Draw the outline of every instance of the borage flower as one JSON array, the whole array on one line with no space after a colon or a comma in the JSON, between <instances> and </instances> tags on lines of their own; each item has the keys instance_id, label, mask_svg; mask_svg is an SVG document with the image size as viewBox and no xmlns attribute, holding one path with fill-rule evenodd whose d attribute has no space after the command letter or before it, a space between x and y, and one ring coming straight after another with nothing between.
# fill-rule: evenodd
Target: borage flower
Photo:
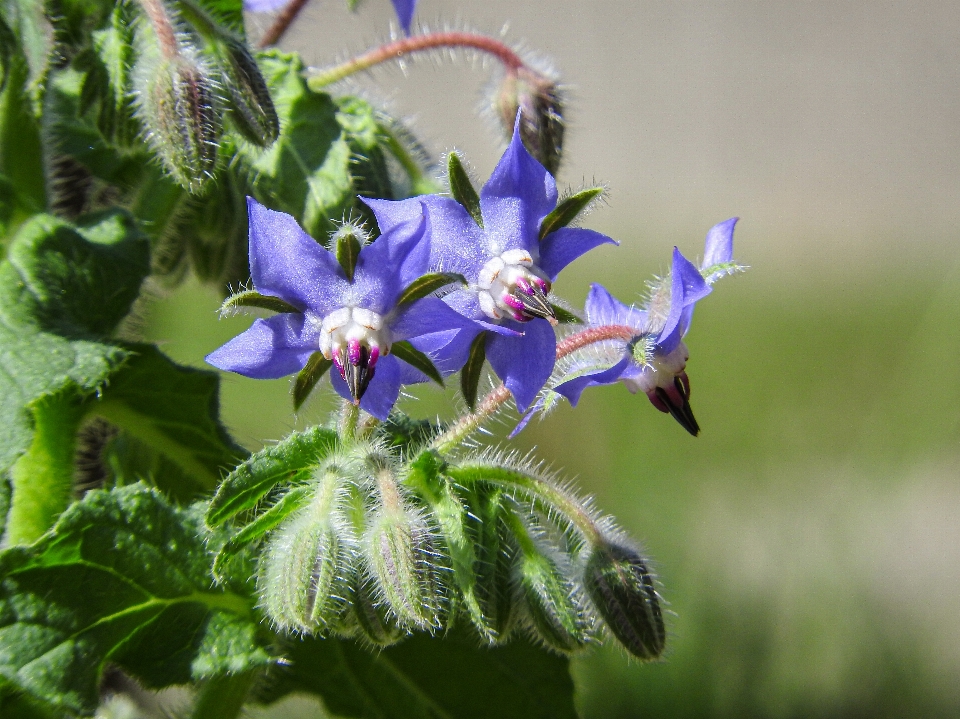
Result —
<instances>
[{"instance_id":1,"label":"borage flower","mask_svg":"<svg viewBox=\"0 0 960 719\"><path fill-rule=\"evenodd\" d=\"M399 21L405 33L409 35L417 0L391 0ZM281 10L291 3L292 0L244 0L243 5L245 11L252 12L272 12Z\"/></svg>"},{"instance_id":2,"label":"borage flower","mask_svg":"<svg viewBox=\"0 0 960 719\"><path fill-rule=\"evenodd\" d=\"M346 225L334 238L337 254L326 249L304 232L292 216L270 210L248 197L250 262L254 290L237 293L223 304L227 308L250 305L276 310L280 313L267 319L257 319L250 328L207 356L207 362L219 368L257 379L277 378L299 372L298 384L306 384L307 393L332 363L337 369L330 377L336 392L382 420L386 418L399 394L400 386L439 377L431 362L414 345L429 337L433 346L441 346L470 323L437 298L425 296L454 278L436 275L425 276L428 260L428 246L422 242L424 218L399 223L364 247Z\"/></svg>"},{"instance_id":3,"label":"borage flower","mask_svg":"<svg viewBox=\"0 0 960 719\"><path fill-rule=\"evenodd\" d=\"M556 309L550 298L551 287L561 270L584 253L602 244L618 244L612 239L595 231L564 226L588 203L581 196L597 197L599 189L587 191L558 206L555 178L526 150L520 137L519 113L511 142L478 197L454 155L450 155L451 191L457 199L432 195L396 202L376 200L366 202L374 211L381 229L410 221L422 211L427 219L425 237L429 242L432 267L464 276L468 286L445 295L444 301L475 324L473 330L462 332L444 346L432 347L443 360L458 368L465 363L478 333L486 331L483 350L492 367L511 392L521 413L528 407L554 370Z\"/></svg>"},{"instance_id":4,"label":"borage flower","mask_svg":"<svg viewBox=\"0 0 960 719\"><path fill-rule=\"evenodd\" d=\"M570 355L558 384L552 390L565 397L575 406L583 390L589 387L622 381L632 393L643 391L658 410L669 413L694 437L699 433L699 426L690 407L690 382L685 370L690 353L682 339L689 329L695 304L712 291L711 284L724 275L743 270L732 259L733 231L738 218L732 218L713 227L707 234L704 259L699 270L674 247L671 272L651 289L650 297L644 308L624 305L599 284L593 284L584 307L590 328L622 329L621 335L629 338L603 340ZM573 379L561 380L574 374Z\"/></svg>"}]
</instances>

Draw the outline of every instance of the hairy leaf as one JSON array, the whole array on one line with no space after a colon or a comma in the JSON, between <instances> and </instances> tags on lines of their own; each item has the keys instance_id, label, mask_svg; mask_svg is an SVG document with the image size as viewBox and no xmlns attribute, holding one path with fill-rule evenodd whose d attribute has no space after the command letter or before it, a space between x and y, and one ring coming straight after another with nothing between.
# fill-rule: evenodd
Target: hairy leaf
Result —
<instances>
[{"instance_id":1,"label":"hairy leaf","mask_svg":"<svg viewBox=\"0 0 960 719\"><path fill-rule=\"evenodd\" d=\"M410 303L428 296L448 285L454 283L467 284L466 278L457 273L436 272L424 275L410 283L402 292L397 302L398 306Z\"/></svg>"},{"instance_id":2,"label":"hairy leaf","mask_svg":"<svg viewBox=\"0 0 960 719\"><path fill-rule=\"evenodd\" d=\"M279 313L300 313L299 309L277 297L262 294L254 290L245 290L236 293L225 299L220 308L220 316L229 316L238 309L242 307L253 307L270 310Z\"/></svg>"},{"instance_id":3,"label":"hairy leaf","mask_svg":"<svg viewBox=\"0 0 960 719\"><path fill-rule=\"evenodd\" d=\"M441 386L443 386L443 379L436 367L427 355L413 347L408 341L401 341L393 344L390 351L397 357L421 372Z\"/></svg>"},{"instance_id":4,"label":"hairy leaf","mask_svg":"<svg viewBox=\"0 0 960 719\"><path fill-rule=\"evenodd\" d=\"M576 719L568 661L520 640L495 648L478 648L476 638L463 632L453 632L441 638L418 634L399 644L374 653L352 642L334 639L307 639L288 643L284 648L285 665L273 671L274 680L261 698L271 703L292 692L303 691L321 696L330 713L353 719L488 719Z\"/></svg>"},{"instance_id":5,"label":"hairy leaf","mask_svg":"<svg viewBox=\"0 0 960 719\"><path fill-rule=\"evenodd\" d=\"M293 433L277 444L257 452L238 467L222 482L210 506L206 519L210 526L216 526L241 512L255 507L272 488L281 483L294 482L306 477L337 445L336 433L326 428L315 427L303 432Z\"/></svg>"},{"instance_id":6,"label":"hairy leaf","mask_svg":"<svg viewBox=\"0 0 960 719\"><path fill-rule=\"evenodd\" d=\"M603 193L603 188L595 187L580 191L561 201L554 210L545 217L541 224L539 236L541 240L552 232L568 225L573 221L595 200Z\"/></svg>"},{"instance_id":7,"label":"hairy leaf","mask_svg":"<svg viewBox=\"0 0 960 719\"><path fill-rule=\"evenodd\" d=\"M179 510L168 504L156 490L137 485L116 490L92 492L62 515L52 533L32 547L8 550L0 558L0 675L15 688L64 713L92 713L99 699L98 680L108 660L137 677L146 687L157 688L268 665L272 659L256 640L257 627L247 598L210 588L210 557L199 509Z\"/></svg>"},{"instance_id":8,"label":"hairy leaf","mask_svg":"<svg viewBox=\"0 0 960 719\"><path fill-rule=\"evenodd\" d=\"M451 194L469 213L479 227L483 228L483 221L479 197L464 168L457 153L451 152L448 158L448 177Z\"/></svg>"}]
</instances>

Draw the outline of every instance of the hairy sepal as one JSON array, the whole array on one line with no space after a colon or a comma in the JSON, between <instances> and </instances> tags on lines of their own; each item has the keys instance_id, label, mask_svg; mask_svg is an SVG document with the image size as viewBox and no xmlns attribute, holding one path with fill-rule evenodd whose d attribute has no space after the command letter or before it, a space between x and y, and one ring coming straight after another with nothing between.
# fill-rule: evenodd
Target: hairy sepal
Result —
<instances>
[{"instance_id":1,"label":"hairy sepal","mask_svg":"<svg viewBox=\"0 0 960 719\"><path fill-rule=\"evenodd\" d=\"M479 227L483 228L483 219L480 204L480 198L464 168L459 156L456 152L451 152L448 157L448 180L451 193L455 200L464 207Z\"/></svg>"},{"instance_id":2,"label":"hairy sepal","mask_svg":"<svg viewBox=\"0 0 960 719\"><path fill-rule=\"evenodd\" d=\"M547 235L556 230L567 226L572 222L602 195L603 187L595 187L579 191L559 202L556 208L547 215L541 223L538 239L543 240Z\"/></svg>"}]
</instances>

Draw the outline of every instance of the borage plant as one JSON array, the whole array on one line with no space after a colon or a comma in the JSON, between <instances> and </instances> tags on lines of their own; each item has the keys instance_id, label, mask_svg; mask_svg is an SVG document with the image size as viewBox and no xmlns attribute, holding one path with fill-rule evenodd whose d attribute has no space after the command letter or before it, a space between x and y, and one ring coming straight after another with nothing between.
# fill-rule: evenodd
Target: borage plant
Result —
<instances>
[{"instance_id":1,"label":"borage plant","mask_svg":"<svg viewBox=\"0 0 960 719\"><path fill-rule=\"evenodd\" d=\"M582 319L552 293L561 271L582 254L614 240L574 224L603 192L591 187L559 197L554 177L562 156L562 97L556 79L492 37L465 32L411 32L412 2L396 2L405 35L330 70L307 70L297 56L248 47L241 4L230 0L4 1L1 5L0 188L4 259L0 265L0 528L0 708L5 718L152 712L148 690L190 684L193 717L226 717L299 691L314 694L336 715L351 717L574 717L567 655L610 637L643 661L662 655L666 634L656 581L642 552L615 524L529 456L478 445L475 434L491 416L516 404L519 426L593 385L623 381L696 435L683 341L695 305L719 277L742 269L732 260L733 219L712 228L699 267L674 250L672 270L651 283L645 304L628 307L594 284ZM268 313L206 358L212 366L258 379L292 375L294 410L328 377L343 405L329 423L291 434L251 455L233 441L218 419L216 373L181 367L138 338L134 316L144 288L175 285L190 273L230 292L221 311ZM386 61L439 48L489 53L504 67L491 103L510 143L489 180L477 192L456 153L449 153L442 187L422 150L402 123L360 98L327 92L340 79ZM446 425L413 420L395 407L404 384L447 381L457 372L465 410ZM282 6L260 44L275 43L305 3L250 3L250 11ZM500 383L478 398L487 360Z\"/></svg>"}]
</instances>

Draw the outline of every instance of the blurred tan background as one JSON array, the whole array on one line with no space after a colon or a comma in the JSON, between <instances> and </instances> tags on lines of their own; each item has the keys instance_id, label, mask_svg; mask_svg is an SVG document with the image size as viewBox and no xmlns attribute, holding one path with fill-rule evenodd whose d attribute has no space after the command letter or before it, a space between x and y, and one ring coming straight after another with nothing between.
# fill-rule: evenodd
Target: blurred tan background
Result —
<instances>
[{"instance_id":1,"label":"blurred tan background","mask_svg":"<svg viewBox=\"0 0 960 719\"><path fill-rule=\"evenodd\" d=\"M499 34L550 59L569 90L568 131L560 187L600 181L610 187L609 205L591 215L586 225L621 239L622 248L598 250L562 276L556 292L579 304L591 281L601 281L625 301L636 297L649 274L667 269L672 244L696 257L709 226L737 214L736 256L751 272L722 282L700 306L690 336L692 401L704 433L696 439L620 386L592 390L575 411L566 407L525 432L518 441L565 470L646 545L657 564L671 608L671 649L664 663L642 666L607 647L575 662L580 702L585 717L895 717L960 716L960 120L960 4L928 2L550 2L421 0L417 19L432 28L455 25ZM459 147L483 180L499 157L504 142L493 122L477 117L492 68L468 57L456 61L422 60L360 78L359 90L404 116L434 155ZM339 0L313 0L282 44L319 67L386 38L393 13L387 0L368 0L352 15ZM289 412L288 383L224 377L224 411L236 435L251 448L323 418L327 401L317 398L297 419ZM192 337L164 345L177 360L202 366L202 356L242 329L245 320L215 321L216 293L190 286L156 303L148 324L149 337L163 341L186 332ZM414 415L448 411L438 393L422 388L423 402L404 405Z\"/></svg>"}]
</instances>

